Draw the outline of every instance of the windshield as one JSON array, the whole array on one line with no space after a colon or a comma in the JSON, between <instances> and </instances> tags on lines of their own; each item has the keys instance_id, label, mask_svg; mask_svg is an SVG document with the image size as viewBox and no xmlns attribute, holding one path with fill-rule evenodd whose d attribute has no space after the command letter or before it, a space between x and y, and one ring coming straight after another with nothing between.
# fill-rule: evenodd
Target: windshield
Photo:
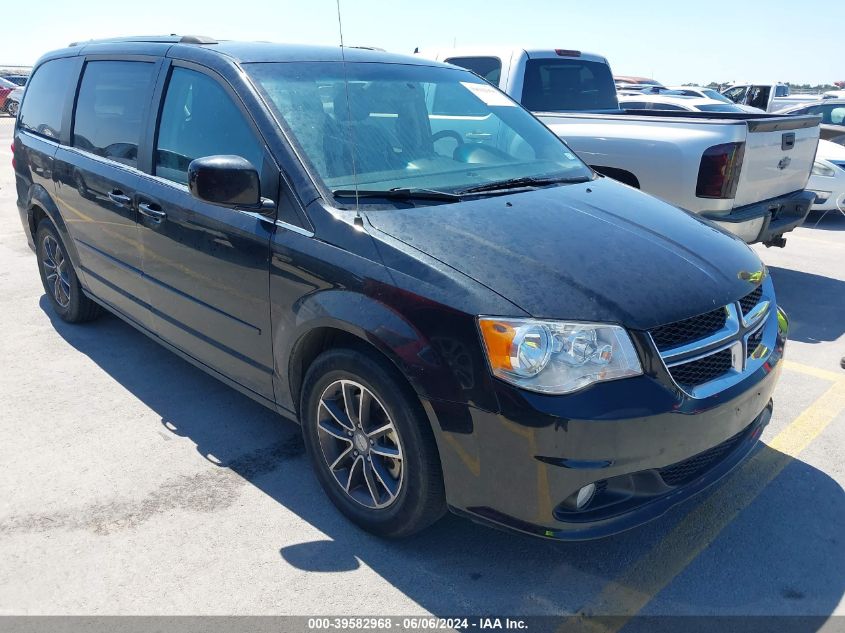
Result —
<instances>
[{"instance_id":1,"label":"windshield","mask_svg":"<svg viewBox=\"0 0 845 633\"><path fill-rule=\"evenodd\" d=\"M732 101L717 91L712 89L703 89L700 91L703 96L725 103L733 103Z\"/></svg>"},{"instance_id":2,"label":"windshield","mask_svg":"<svg viewBox=\"0 0 845 633\"><path fill-rule=\"evenodd\" d=\"M247 71L262 91L316 173L330 191L358 189L370 192L404 189L455 192L491 183L529 178L591 179L592 173L561 140L509 98L475 75L460 69L385 63L350 63L334 62L258 63L246 65Z\"/></svg>"}]
</instances>

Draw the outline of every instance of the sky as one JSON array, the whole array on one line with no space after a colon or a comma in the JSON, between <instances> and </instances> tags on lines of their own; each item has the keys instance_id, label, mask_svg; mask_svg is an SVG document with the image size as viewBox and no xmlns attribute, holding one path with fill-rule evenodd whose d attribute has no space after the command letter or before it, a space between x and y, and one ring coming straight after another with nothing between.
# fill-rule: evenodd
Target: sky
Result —
<instances>
[{"instance_id":1,"label":"sky","mask_svg":"<svg viewBox=\"0 0 845 633\"><path fill-rule=\"evenodd\" d=\"M602 54L609 60L614 73L653 77L666 84L738 81L807 83L816 84L845 80L841 26L845 18L845 3L841 0L768 1L718 0L668 2L647 0L559 1L443 0L340 0L345 44L381 47L392 52L411 53L415 47L426 48L478 45L512 45L521 47L577 49ZM200 34L222 39L255 40L337 45L339 40L336 0L242 0L235 2L180 0L41 0L27 8L20 4L18 17L0 40L0 65L31 65L43 53L79 40L137 34Z\"/></svg>"}]
</instances>

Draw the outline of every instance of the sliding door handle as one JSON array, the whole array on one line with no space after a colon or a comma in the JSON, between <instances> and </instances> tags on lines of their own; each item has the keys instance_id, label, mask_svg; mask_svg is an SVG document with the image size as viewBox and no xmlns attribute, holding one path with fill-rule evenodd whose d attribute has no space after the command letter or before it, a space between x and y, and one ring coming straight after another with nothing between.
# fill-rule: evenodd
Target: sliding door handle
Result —
<instances>
[{"instance_id":1,"label":"sliding door handle","mask_svg":"<svg viewBox=\"0 0 845 633\"><path fill-rule=\"evenodd\" d=\"M166 219L167 214L156 205L148 203L140 203L137 208L141 214L159 223Z\"/></svg>"},{"instance_id":2,"label":"sliding door handle","mask_svg":"<svg viewBox=\"0 0 845 633\"><path fill-rule=\"evenodd\" d=\"M116 204L123 207L129 206L131 203L131 197L127 195L122 191L118 189L112 189L107 195L110 200Z\"/></svg>"}]
</instances>

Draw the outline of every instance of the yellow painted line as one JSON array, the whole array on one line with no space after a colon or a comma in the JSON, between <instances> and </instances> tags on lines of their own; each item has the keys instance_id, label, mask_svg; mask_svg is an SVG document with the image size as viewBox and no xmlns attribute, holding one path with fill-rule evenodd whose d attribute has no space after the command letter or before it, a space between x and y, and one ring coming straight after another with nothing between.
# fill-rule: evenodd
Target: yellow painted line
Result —
<instances>
[{"instance_id":1,"label":"yellow painted line","mask_svg":"<svg viewBox=\"0 0 845 633\"><path fill-rule=\"evenodd\" d=\"M845 372L835 372L807 365L789 360L783 360L783 366L785 370L791 371L819 378L833 382L837 382L845 380Z\"/></svg>"},{"instance_id":2,"label":"yellow painted line","mask_svg":"<svg viewBox=\"0 0 845 633\"><path fill-rule=\"evenodd\" d=\"M705 550L732 521L835 419L845 410L845 381L839 379L823 394L717 489L678 523L661 542L623 571L618 577L607 584L596 598L579 610L579 618L569 620L558 631L588 631L611 633L618 631Z\"/></svg>"}]
</instances>

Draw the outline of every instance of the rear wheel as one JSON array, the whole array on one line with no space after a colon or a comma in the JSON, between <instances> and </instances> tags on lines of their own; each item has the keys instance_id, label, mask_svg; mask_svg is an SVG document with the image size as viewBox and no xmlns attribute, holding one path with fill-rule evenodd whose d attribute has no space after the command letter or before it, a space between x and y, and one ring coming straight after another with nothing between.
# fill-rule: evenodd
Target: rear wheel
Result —
<instances>
[{"instance_id":1,"label":"rear wheel","mask_svg":"<svg viewBox=\"0 0 845 633\"><path fill-rule=\"evenodd\" d=\"M445 498L438 454L431 430L408 388L388 364L375 356L356 350L339 349L325 352L311 364L304 381L301 411L305 446L320 483L329 497L342 513L364 529L382 536L401 537L420 531L441 517L445 510Z\"/></svg>"},{"instance_id":2,"label":"rear wheel","mask_svg":"<svg viewBox=\"0 0 845 633\"><path fill-rule=\"evenodd\" d=\"M63 320L73 323L88 321L97 317L100 312L100 307L83 293L71 261L67 256L65 247L50 219L44 219L39 223L36 233L36 251L40 275L45 292L54 310Z\"/></svg>"},{"instance_id":3,"label":"rear wheel","mask_svg":"<svg viewBox=\"0 0 845 633\"><path fill-rule=\"evenodd\" d=\"M17 116L18 110L18 102L10 101L5 108L9 115L13 117Z\"/></svg>"}]
</instances>

